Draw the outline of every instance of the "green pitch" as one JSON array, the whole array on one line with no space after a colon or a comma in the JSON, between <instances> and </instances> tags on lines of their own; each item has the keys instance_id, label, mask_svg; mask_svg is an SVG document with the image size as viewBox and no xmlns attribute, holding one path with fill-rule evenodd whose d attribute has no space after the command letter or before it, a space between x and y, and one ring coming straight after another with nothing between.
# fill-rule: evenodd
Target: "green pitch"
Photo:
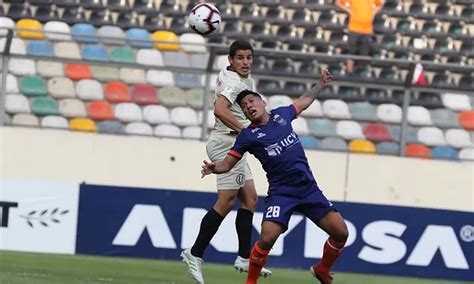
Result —
<instances>
[{"instance_id":1,"label":"green pitch","mask_svg":"<svg viewBox=\"0 0 474 284\"><path fill-rule=\"evenodd\" d=\"M126 283L135 284L190 284L194 283L189 277L184 263L177 261L168 261L111 257L102 257L78 255L62 255L27 253L0 251L0 283L5 284L82 284ZM424 280L412 278L386 277L371 275L340 273L336 273L334 283L339 284L422 284L442 284L468 283L462 282L435 280ZM206 284L224 284L245 283L245 274L234 271L232 266L204 263L204 272ZM273 276L258 282L264 284L283 284L316 283L308 271L285 269L273 269Z\"/></svg>"}]
</instances>

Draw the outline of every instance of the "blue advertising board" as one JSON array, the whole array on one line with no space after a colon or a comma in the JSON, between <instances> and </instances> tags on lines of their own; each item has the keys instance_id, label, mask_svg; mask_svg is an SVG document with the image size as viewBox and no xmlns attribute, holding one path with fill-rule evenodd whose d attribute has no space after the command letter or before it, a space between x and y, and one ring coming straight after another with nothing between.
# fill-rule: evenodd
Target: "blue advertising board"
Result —
<instances>
[{"instance_id":1,"label":"blue advertising board","mask_svg":"<svg viewBox=\"0 0 474 284\"><path fill-rule=\"evenodd\" d=\"M348 226L350 235L343 254L334 267L335 271L381 274L474 281L474 213L454 211L341 202L333 202L343 215ZM197 234L202 216L213 206L217 195L211 193L171 190L132 188L81 184L80 194L76 247L76 253L102 255L128 256L179 260L180 251L191 246ZM322 254L322 247L327 235L303 216L296 214L292 218L287 232L281 236L270 254L268 267L307 268L319 260ZM209 262L231 263L235 259L237 248L236 234L233 222L235 210L227 217L205 253L204 259ZM265 200L261 197L254 218L253 241L258 238Z\"/></svg>"}]
</instances>

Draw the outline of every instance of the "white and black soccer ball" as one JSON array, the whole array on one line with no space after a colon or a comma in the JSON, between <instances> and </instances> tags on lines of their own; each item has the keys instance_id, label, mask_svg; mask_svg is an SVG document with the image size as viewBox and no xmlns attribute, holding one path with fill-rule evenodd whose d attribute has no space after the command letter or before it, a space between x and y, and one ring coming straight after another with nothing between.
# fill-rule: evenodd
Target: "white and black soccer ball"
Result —
<instances>
[{"instance_id":1,"label":"white and black soccer ball","mask_svg":"<svg viewBox=\"0 0 474 284\"><path fill-rule=\"evenodd\" d=\"M190 11L189 16L189 23L191 28L197 33L204 35L209 35L218 28L221 22L221 18L219 10L214 6L210 4L206 3L202 3L197 5Z\"/></svg>"}]
</instances>

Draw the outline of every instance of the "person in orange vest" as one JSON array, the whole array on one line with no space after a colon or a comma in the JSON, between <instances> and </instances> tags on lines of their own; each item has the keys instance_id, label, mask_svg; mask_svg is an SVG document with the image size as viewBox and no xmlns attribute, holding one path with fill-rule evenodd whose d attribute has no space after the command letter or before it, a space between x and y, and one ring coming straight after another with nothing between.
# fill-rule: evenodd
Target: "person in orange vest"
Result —
<instances>
[{"instance_id":1,"label":"person in orange vest","mask_svg":"<svg viewBox=\"0 0 474 284\"><path fill-rule=\"evenodd\" d=\"M383 5L383 0L336 0L336 5L349 14L349 21L348 28L349 32L348 37L349 54L357 55L368 56L370 51L370 45L372 44L373 28L373 23L375 15L382 9ZM348 73L352 73L354 69L354 60L348 59L346 62L346 69Z\"/></svg>"}]
</instances>

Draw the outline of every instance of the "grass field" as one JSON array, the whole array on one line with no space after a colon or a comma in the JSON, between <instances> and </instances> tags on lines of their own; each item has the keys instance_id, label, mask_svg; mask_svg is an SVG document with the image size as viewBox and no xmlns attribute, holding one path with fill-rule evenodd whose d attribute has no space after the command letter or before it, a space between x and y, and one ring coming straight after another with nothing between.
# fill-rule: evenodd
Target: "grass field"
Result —
<instances>
[{"instance_id":1,"label":"grass field","mask_svg":"<svg viewBox=\"0 0 474 284\"><path fill-rule=\"evenodd\" d=\"M118 283L189 284L194 283L188 275L184 263L176 261L168 261L111 257L104 257L77 255L63 255L47 254L25 253L5 251L0 251L0 284L57 284L68 284L85 283L89 284ZM460 284L469 282L463 282L436 280L424 280L413 278L390 277L347 273L336 273L334 283L339 284L426 284ZM231 266L205 263L204 268L206 283L211 284L232 284L245 282L245 275L234 271ZM269 278L260 280L262 284L282 284L317 283L306 270L272 269L274 275Z\"/></svg>"}]
</instances>

